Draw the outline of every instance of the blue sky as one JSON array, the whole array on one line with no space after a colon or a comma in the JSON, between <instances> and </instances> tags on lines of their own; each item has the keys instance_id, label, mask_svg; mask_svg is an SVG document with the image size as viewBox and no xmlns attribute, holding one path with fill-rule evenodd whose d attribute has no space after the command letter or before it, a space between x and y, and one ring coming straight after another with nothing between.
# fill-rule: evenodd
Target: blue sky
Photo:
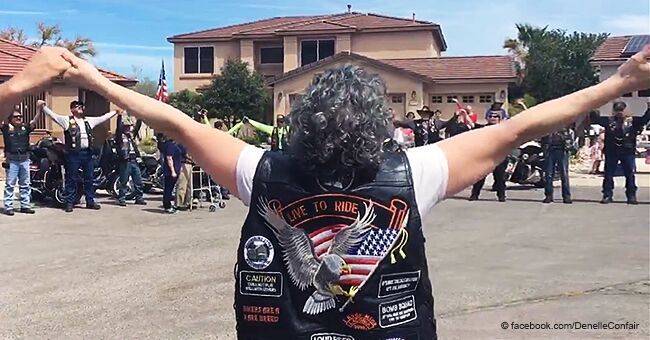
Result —
<instances>
[{"instance_id":1,"label":"blue sky","mask_svg":"<svg viewBox=\"0 0 650 340\"><path fill-rule=\"evenodd\" d=\"M133 74L133 66L142 69L144 75L156 79L159 72L161 59L165 59L169 79L173 71L171 61L173 50L166 37L177 34L277 16L306 14L311 15L345 12L348 2L354 10L410 18L415 11L417 19L431 21L441 25L449 47L446 56L503 54L507 52L501 48L504 38L516 36L515 23L523 23L588 32L608 32L616 35L650 33L650 2L646 0L500 0L485 1L475 0L413 0L409 1L347 0L313 0L309 1L271 0L174 0L0 0L0 27L13 26L24 28L30 37L34 35L36 23L42 21L48 24L59 24L65 36L83 35L92 38L96 43L99 54L93 61L96 65L127 75Z\"/></svg>"}]
</instances>

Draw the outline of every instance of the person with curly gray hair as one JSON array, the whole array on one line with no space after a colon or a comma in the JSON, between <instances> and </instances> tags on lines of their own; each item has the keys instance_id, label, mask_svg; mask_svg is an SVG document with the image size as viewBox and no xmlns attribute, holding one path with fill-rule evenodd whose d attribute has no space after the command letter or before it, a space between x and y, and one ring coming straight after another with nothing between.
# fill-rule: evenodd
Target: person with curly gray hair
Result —
<instances>
[{"instance_id":1,"label":"person with curly gray hair","mask_svg":"<svg viewBox=\"0 0 650 340\"><path fill-rule=\"evenodd\" d=\"M248 340L271 339L435 339L437 335L421 219L438 201L457 193L486 175L514 148L526 141L541 137L576 120L582 113L601 106L622 94L650 87L650 45L619 68L618 73L597 85L533 107L502 123L458 135L435 144L392 152L385 150L384 142L390 135L391 123L384 97L386 89L380 78L354 66L346 66L327 71L307 88L301 101L289 115L289 146L285 152L265 152L225 133L196 122L172 107L113 83L101 75L92 65L63 49L45 48L35 55L24 71L0 86L0 108L47 85L59 75L88 89L95 91L186 146L195 159L217 182L222 183L251 208L242 228L236 268L235 309L238 338Z\"/></svg>"}]
</instances>

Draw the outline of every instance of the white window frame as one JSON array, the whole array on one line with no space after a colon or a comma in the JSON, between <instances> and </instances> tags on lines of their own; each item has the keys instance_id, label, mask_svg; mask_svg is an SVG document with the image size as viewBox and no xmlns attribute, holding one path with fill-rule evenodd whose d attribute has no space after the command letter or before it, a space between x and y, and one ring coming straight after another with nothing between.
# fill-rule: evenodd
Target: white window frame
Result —
<instances>
[{"instance_id":1,"label":"white window frame","mask_svg":"<svg viewBox=\"0 0 650 340\"><path fill-rule=\"evenodd\" d=\"M442 95L431 95L431 104L440 104L444 103L444 96ZM435 98L439 98L440 101L437 101L433 99Z\"/></svg>"},{"instance_id":2,"label":"white window frame","mask_svg":"<svg viewBox=\"0 0 650 340\"><path fill-rule=\"evenodd\" d=\"M334 38L316 38L312 39L304 39L300 40L300 52L299 56L300 60L300 66L306 66L302 64L302 43L305 42L311 42L315 41L316 43L316 61L313 62L316 62L325 59L320 57L320 42L323 41L332 41L334 44L334 51L333 55L337 54L336 53L336 39Z\"/></svg>"},{"instance_id":3,"label":"white window frame","mask_svg":"<svg viewBox=\"0 0 650 340\"><path fill-rule=\"evenodd\" d=\"M192 75L197 74L197 75L206 74L214 74L215 66L214 64L216 59L215 52L216 48L212 45L193 45L191 46L183 46L183 74L188 74ZM195 73L187 73L185 69L185 58L186 60L185 49L187 48L198 48L197 61L197 72ZM212 58L213 69L211 73L202 73L201 70L201 48L211 48L213 49Z\"/></svg>"}]
</instances>

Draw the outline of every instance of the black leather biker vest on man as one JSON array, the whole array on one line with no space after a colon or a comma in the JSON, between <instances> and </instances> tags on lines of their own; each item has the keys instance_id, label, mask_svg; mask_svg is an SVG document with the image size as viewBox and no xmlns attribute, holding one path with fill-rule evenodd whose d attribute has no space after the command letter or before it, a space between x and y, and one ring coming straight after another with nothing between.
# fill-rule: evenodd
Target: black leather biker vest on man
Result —
<instances>
[{"instance_id":1,"label":"black leather biker vest on man","mask_svg":"<svg viewBox=\"0 0 650 340\"><path fill-rule=\"evenodd\" d=\"M66 147L70 150L81 150L81 133L78 123L79 125L80 120L78 120L73 116L69 116L69 128L64 131L65 143ZM85 125L86 132L88 139L88 148L92 147L93 143L92 129L87 121L84 118L83 122Z\"/></svg>"},{"instance_id":2,"label":"black leather biker vest on man","mask_svg":"<svg viewBox=\"0 0 650 340\"><path fill-rule=\"evenodd\" d=\"M5 151L7 154L18 155L23 155L28 153L30 148L29 137L31 130L30 126L26 124L22 124L17 127L7 124L3 131L3 136L5 147Z\"/></svg>"}]
</instances>

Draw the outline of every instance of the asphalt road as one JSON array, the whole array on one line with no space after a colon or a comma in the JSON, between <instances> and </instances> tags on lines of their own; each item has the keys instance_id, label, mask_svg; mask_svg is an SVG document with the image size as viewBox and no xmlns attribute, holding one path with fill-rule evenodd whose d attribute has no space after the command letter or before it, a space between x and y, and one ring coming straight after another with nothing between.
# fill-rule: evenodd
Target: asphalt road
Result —
<instances>
[{"instance_id":1,"label":"asphalt road","mask_svg":"<svg viewBox=\"0 0 650 340\"><path fill-rule=\"evenodd\" d=\"M440 339L512 339L535 338L573 339L648 339L650 319L649 246L650 195L647 187L640 190L638 207L619 203L603 206L597 203L600 195L597 187L574 187L574 205L541 205L542 192L532 190L511 190L508 203L497 203L493 193L483 192L482 201L468 202L462 199L450 199L437 206L424 221L430 272L433 280ZM160 214L160 196L151 196L147 207L119 207L106 200L101 211L76 210L72 215L50 208L39 208L35 216L0 217L0 339L24 338L29 339L195 339L199 338L234 339L233 289L234 285L233 269L240 228L246 210L240 202L231 200L225 210L210 214L206 209L169 215ZM530 323L638 323L637 330L541 330L529 331L511 328ZM501 329L504 321L509 329Z\"/></svg>"}]
</instances>

